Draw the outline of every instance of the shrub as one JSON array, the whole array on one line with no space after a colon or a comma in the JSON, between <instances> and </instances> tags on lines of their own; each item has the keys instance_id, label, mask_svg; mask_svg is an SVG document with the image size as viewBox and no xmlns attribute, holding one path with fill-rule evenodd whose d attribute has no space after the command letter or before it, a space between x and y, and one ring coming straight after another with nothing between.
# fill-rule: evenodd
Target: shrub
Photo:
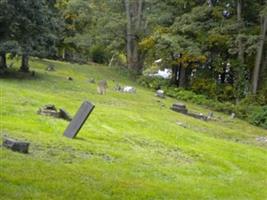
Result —
<instances>
[{"instance_id":1,"label":"shrub","mask_svg":"<svg viewBox=\"0 0 267 200\"><path fill-rule=\"evenodd\" d=\"M91 51L91 55L92 61L98 63L103 64L108 62L108 54L103 47L99 46L94 46Z\"/></svg>"},{"instance_id":2,"label":"shrub","mask_svg":"<svg viewBox=\"0 0 267 200\"><path fill-rule=\"evenodd\" d=\"M234 88L232 85L228 84L221 84L219 85L214 82L215 81L211 79L207 79L201 78L203 79L195 79L192 84L192 91L196 92L195 93L204 95L210 98L216 99L220 101L235 101Z\"/></svg>"},{"instance_id":3,"label":"shrub","mask_svg":"<svg viewBox=\"0 0 267 200\"><path fill-rule=\"evenodd\" d=\"M157 90L162 88L168 86L169 82L169 81L160 77L152 77L146 76L142 76L138 79L138 83L143 86L149 88L153 88L151 89Z\"/></svg>"},{"instance_id":4,"label":"shrub","mask_svg":"<svg viewBox=\"0 0 267 200\"><path fill-rule=\"evenodd\" d=\"M252 111L250 115L249 116L249 122L257 126L263 127L263 128L267 129L267 106L263 106L265 107L259 107L255 108L253 112Z\"/></svg>"},{"instance_id":5,"label":"shrub","mask_svg":"<svg viewBox=\"0 0 267 200\"><path fill-rule=\"evenodd\" d=\"M234 104L230 102L224 101L226 102L221 102L215 99L209 98L206 96L201 94L197 94L194 92L189 90L185 90L181 88L173 87L168 86L168 80L156 77L145 77L143 76L139 78L138 83L146 87L156 89L160 88L164 90L167 96L180 100L193 103L204 106L215 111L222 112L228 114L235 113L238 118L246 120L255 125L260 126L267 129L267 106L262 107L257 102L253 96L249 96L241 101L239 104ZM222 87L224 92L223 92L222 96L230 95L229 99L232 98L233 91L233 87L224 86L226 87Z\"/></svg>"},{"instance_id":6,"label":"shrub","mask_svg":"<svg viewBox=\"0 0 267 200\"><path fill-rule=\"evenodd\" d=\"M200 94L206 95L207 96L211 98L216 98L217 92L216 93L217 88L216 87L216 82L215 84L214 80L208 79L197 79L193 81L192 85L192 89L195 93Z\"/></svg>"}]
</instances>

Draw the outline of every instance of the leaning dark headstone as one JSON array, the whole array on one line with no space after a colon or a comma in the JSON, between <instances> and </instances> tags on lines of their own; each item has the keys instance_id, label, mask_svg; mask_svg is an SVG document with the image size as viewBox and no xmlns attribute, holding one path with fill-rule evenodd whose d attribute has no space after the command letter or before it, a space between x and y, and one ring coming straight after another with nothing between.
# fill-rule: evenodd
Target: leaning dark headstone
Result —
<instances>
[{"instance_id":1,"label":"leaning dark headstone","mask_svg":"<svg viewBox=\"0 0 267 200\"><path fill-rule=\"evenodd\" d=\"M80 107L78 111L72 120L67 128L64 133L64 136L71 138L74 138L78 133L89 116L93 110L95 106L89 102L87 101L85 101Z\"/></svg>"},{"instance_id":2,"label":"leaning dark headstone","mask_svg":"<svg viewBox=\"0 0 267 200\"><path fill-rule=\"evenodd\" d=\"M16 151L22 153L28 153L28 151L30 143L21 141L17 141L12 139L6 138L4 138L3 141L3 146L14 151Z\"/></svg>"}]
</instances>

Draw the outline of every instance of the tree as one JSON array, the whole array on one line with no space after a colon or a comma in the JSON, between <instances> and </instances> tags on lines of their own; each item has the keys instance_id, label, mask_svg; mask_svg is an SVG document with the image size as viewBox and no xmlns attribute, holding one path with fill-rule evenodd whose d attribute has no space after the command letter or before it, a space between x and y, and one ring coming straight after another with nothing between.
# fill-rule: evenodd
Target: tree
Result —
<instances>
[{"instance_id":1,"label":"tree","mask_svg":"<svg viewBox=\"0 0 267 200\"><path fill-rule=\"evenodd\" d=\"M55 14L53 13L51 9L54 2L53 1L41 0L37 1L33 0L6 0L7 4L11 9L14 14L11 19L8 23L8 35L12 35L12 39L14 39L18 44L20 48L20 52L16 52L22 55L22 60L20 70L23 72L29 72L29 56L36 56L43 57L48 55L54 50L56 38L57 22Z\"/></svg>"},{"instance_id":2,"label":"tree","mask_svg":"<svg viewBox=\"0 0 267 200\"><path fill-rule=\"evenodd\" d=\"M255 62L255 66L253 71L252 88L252 93L255 94L256 94L258 89L260 72L263 58L264 48L264 44L266 40L267 24L267 14L263 14L265 15L261 16L261 32L260 39L258 45L257 54Z\"/></svg>"},{"instance_id":3,"label":"tree","mask_svg":"<svg viewBox=\"0 0 267 200\"><path fill-rule=\"evenodd\" d=\"M7 1L0 1L0 11L1 9L0 18L0 70L3 71L7 68L6 57L6 53L8 50L9 44L12 39L11 35L11 28L9 25L13 17L14 13L12 10L12 8L8 3Z\"/></svg>"},{"instance_id":4,"label":"tree","mask_svg":"<svg viewBox=\"0 0 267 200\"><path fill-rule=\"evenodd\" d=\"M144 4L143 0L125 0L125 7L127 22L127 29L126 33L127 47L126 46L127 51L127 55L128 69L136 73L136 74L140 74L143 66L140 51L138 45L139 40L140 38L140 34L142 30L142 28L143 8Z\"/></svg>"},{"instance_id":5,"label":"tree","mask_svg":"<svg viewBox=\"0 0 267 200\"><path fill-rule=\"evenodd\" d=\"M244 23L243 25L242 10L242 0L237 0L237 18L239 29L238 47L238 58L240 62L240 64L244 65L244 49L241 33Z\"/></svg>"}]
</instances>

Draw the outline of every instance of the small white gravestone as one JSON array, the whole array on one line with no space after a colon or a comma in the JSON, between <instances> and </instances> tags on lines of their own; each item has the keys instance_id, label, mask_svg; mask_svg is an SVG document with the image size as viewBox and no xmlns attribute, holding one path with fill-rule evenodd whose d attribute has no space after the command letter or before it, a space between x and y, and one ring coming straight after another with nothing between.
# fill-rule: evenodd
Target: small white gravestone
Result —
<instances>
[{"instance_id":1,"label":"small white gravestone","mask_svg":"<svg viewBox=\"0 0 267 200\"><path fill-rule=\"evenodd\" d=\"M165 95L163 90L157 90L156 92L156 96L161 98L165 98Z\"/></svg>"},{"instance_id":2,"label":"small white gravestone","mask_svg":"<svg viewBox=\"0 0 267 200\"><path fill-rule=\"evenodd\" d=\"M127 86L123 87L122 91L125 93L136 93L136 89L134 87L130 86Z\"/></svg>"}]
</instances>

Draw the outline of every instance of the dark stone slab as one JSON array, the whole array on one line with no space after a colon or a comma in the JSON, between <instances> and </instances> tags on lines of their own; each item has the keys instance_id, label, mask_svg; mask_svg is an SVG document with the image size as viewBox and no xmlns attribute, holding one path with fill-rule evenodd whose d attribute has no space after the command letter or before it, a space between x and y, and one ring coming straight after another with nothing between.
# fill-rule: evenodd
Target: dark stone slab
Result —
<instances>
[{"instance_id":1,"label":"dark stone slab","mask_svg":"<svg viewBox=\"0 0 267 200\"><path fill-rule=\"evenodd\" d=\"M48 116L50 116L58 118L59 116L59 114L55 106L56 105L49 104L47 105L46 105L41 108L37 111L37 114Z\"/></svg>"},{"instance_id":2,"label":"dark stone slab","mask_svg":"<svg viewBox=\"0 0 267 200\"><path fill-rule=\"evenodd\" d=\"M72 119L68 112L63 109L60 108L59 111L58 115L59 113L59 118L69 121L73 120Z\"/></svg>"},{"instance_id":3,"label":"dark stone slab","mask_svg":"<svg viewBox=\"0 0 267 200\"><path fill-rule=\"evenodd\" d=\"M48 104L44 106L43 109L53 110L57 111L56 106L52 104Z\"/></svg>"},{"instance_id":4,"label":"dark stone slab","mask_svg":"<svg viewBox=\"0 0 267 200\"><path fill-rule=\"evenodd\" d=\"M176 104L173 104L171 108L172 110L183 114L187 114L188 112L188 111L185 104L178 103L174 103Z\"/></svg>"},{"instance_id":5,"label":"dark stone slab","mask_svg":"<svg viewBox=\"0 0 267 200\"><path fill-rule=\"evenodd\" d=\"M186 105L181 103L175 103L171 106L177 108L181 108L186 109Z\"/></svg>"},{"instance_id":6,"label":"dark stone slab","mask_svg":"<svg viewBox=\"0 0 267 200\"><path fill-rule=\"evenodd\" d=\"M170 109L176 112L177 112L193 117L197 119L203 120L206 121L210 119L211 119L211 118L213 114L214 113L210 113L209 116L206 116L201 113L196 113L188 112L188 109L187 109L185 104L179 103L175 103L175 105L174 103Z\"/></svg>"},{"instance_id":7,"label":"dark stone slab","mask_svg":"<svg viewBox=\"0 0 267 200\"><path fill-rule=\"evenodd\" d=\"M22 153L28 153L28 151L30 143L21 141L17 141L9 138L4 138L3 141L3 146L14 151L16 151Z\"/></svg>"},{"instance_id":8,"label":"dark stone slab","mask_svg":"<svg viewBox=\"0 0 267 200\"><path fill-rule=\"evenodd\" d=\"M65 119L63 120L71 121L72 119L68 112L65 110L61 108L60 107L59 112L57 109L55 105L49 104L47 105L46 105L41 108L39 108L38 112L37 110L37 114L44 115L44 116L48 116L56 118Z\"/></svg>"},{"instance_id":9,"label":"dark stone slab","mask_svg":"<svg viewBox=\"0 0 267 200\"><path fill-rule=\"evenodd\" d=\"M195 118L198 119L206 121L208 120L208 116L206 116L200 113L201 114L195 113L189 113L191 112L187 113L187 115Z\"/></svg>"},{"instance_id":10,"label":"dark stone slab","mask_svg":"<svg viewBox=\"0 0 267 200\"><path fill-rule=\"evenodd\" d=\"M188 112L189 111L185 108L183 108L171 107L171 111L172 110L176 112L182 113L183 114L187 114Z\"/></svg>"},{"instance_id":11,"label":"dark stone slab","mask_svg":"<svg viewBox=\"0 0 267 200\"><path fill-rule=\"evenodd\" d=\"M95 106L89 102L87 101L85 101L80 107L78 111L72 120L67 128L64 133L64 136L71 138L74 138L78 133L89 116L93 110Z\"/></svg>"}]
</instances>

